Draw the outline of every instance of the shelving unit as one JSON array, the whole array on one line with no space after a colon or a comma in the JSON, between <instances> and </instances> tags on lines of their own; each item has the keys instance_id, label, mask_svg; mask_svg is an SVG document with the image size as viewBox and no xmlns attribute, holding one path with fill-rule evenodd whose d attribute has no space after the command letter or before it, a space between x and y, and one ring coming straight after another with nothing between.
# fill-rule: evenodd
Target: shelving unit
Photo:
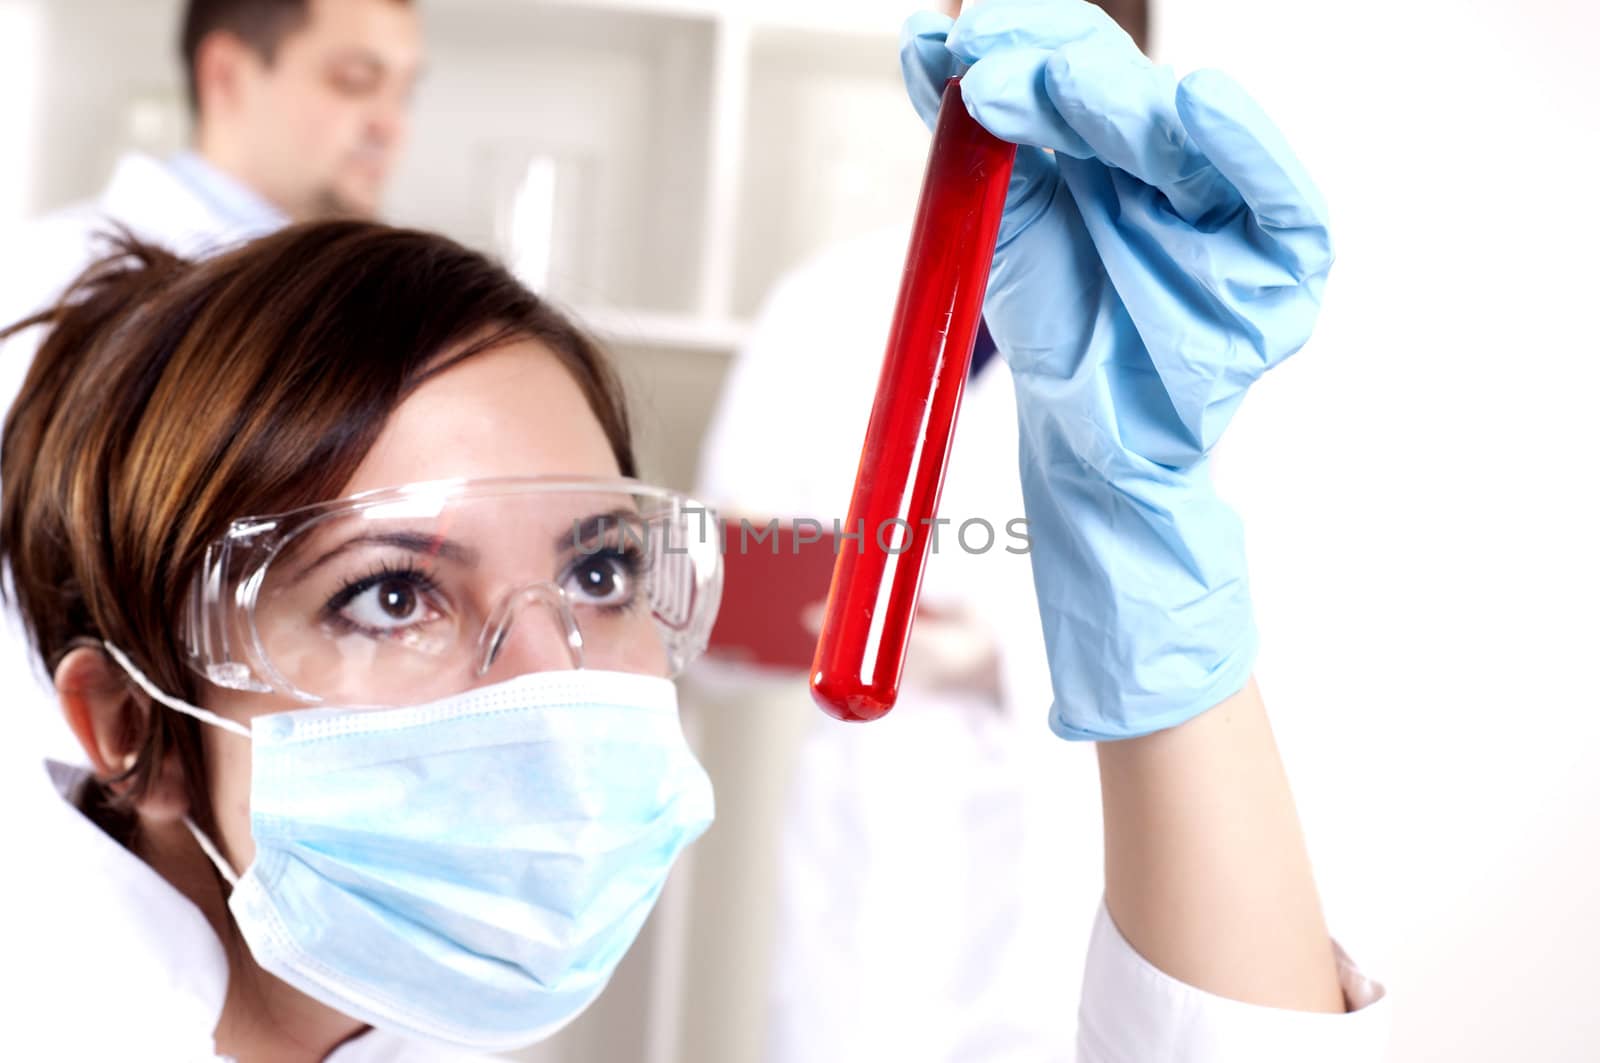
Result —
<instances>
[{"instance_id":1,"label":"shelving unit","mask_svg":"<svg viewBox=\"0 0 1600 1063\"><path fill-rule=\"evenodd\" d=\"M646 475L677 487L692 487L700 436L711 413L727 360L743 344L768 289L788 269L846 235L904 220L913 207L928 136L905 100L897 63L897 29L912 4L869 0L781 3L771 0L432 0L426 7L431 71L419 94L413 149L393 184L391 204L395 219L439 230L509 257L505 223L521 173L534 163L554 172L546 268L539 271L540 289L572 310L614 350L634 394Z\"/></svg>"},{"instance_id":2,"label":"shelving unit","mask_svg":"<svg viewBox=\"0 0 1600 1063\"><path fill-rule=\"evenodd\" d=\"M414 153L395 181L395 215L498 250L496 215L507 211L507 182L494 172L535 156L554 160L556 171L556 235L548 291L627 344L729 355L737 346L766 289L789 266L844 233L890 221L910 210L926 135L903 99L896 60L896 32L907 5L872 1L782 5L768 0L740 3L699 0L437 0L426 8L432 70L419 98L416 137L428 153Z\"/></svg>"}]
</instances>

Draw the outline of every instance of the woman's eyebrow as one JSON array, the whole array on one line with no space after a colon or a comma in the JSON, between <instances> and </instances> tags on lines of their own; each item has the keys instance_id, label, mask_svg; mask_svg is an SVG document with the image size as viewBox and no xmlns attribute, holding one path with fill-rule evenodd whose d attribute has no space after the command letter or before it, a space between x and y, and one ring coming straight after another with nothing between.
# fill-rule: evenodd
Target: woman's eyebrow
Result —
<instances>
[{"instance_id":1,"label":"woman's eyebrow","mask_svg":"<svg viewBox=\"0 0 1600 1063\"><path fill-rule=\"evenodd\" d=\"M401 530L355 536L343 541L295 573L290 580L290 584L298 583L319 567L340 554L354 547L373 545L390 547L425 556L447 560L470 567L478 565L478 551L460 543L437 535Z\"/></svg>"},{"instance_id":2,"label":"woman's eyebrow","mask_svg":"<svg viewBox=\"0 0 1600 1063\"><path fill-rule=\"evenodd\" d=\"M633 537L642 543L649 532L644 528L647 522L637 509L619 507L613 510L573 519L571 535L559 534L552 545L557 553L576 548L582 549L586 543L601 544L607 530L612 526L624 524L640 529L637 533L629 532Z\"/></svg>"}]
</instances>

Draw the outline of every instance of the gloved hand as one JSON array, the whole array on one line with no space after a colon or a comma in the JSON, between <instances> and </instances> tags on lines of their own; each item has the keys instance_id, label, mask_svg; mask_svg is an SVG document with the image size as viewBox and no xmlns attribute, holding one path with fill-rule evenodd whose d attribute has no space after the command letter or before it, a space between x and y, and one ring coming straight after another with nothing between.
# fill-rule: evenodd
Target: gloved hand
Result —
<instances>
[{"instance_id":1,"label":"gloved hand","mask_svg":"<svg viewBox=\"0 0 1600 1063\"><path fill-rule=\"evenodd\" d=\"M945 80L967 62L961 93L971 115L995 135L1020 145L985 305L986 319L1013 372L1019 408L1021 464L1036 586L1054 681L1053 729L1068 738L1116 740L1176 726L1244 687L1256 652L1240 522L1211 489L1207 457L1253 380L1302 346L1310 333L1332 258L1324 203L1276 129L1239 87L1219 73L1201 70L1178 82L1169 69L1153 65L1101 9L1082 0L985 0L955 20L928 13L912 16L902 34L901 62L912 100L931 128Z\"/></svg>"}]
</instances>

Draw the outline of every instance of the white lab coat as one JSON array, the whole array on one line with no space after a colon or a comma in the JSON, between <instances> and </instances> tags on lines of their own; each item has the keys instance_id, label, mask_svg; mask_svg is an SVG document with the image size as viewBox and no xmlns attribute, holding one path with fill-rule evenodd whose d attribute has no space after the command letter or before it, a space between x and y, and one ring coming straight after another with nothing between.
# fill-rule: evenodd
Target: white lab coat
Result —
<instances>
[{"instance_id":1,"label":"white lab coat","mask_svg":"<svg viewBox=\"0 0 1600 1063\"><path fill-rule=\"evenodd\" d=\"M139 238L187 256L202 256L261 233L270 221L267 211L258 208L249 218L229 216L218 199L206 197L164 162L144 154L130 153L119 159L104 190L95 200L74 205L0 232L0 329L53 305L69 284L107 249L103 236L122 226ZM43 755L75 762L82 756L60 720L48 681L35 661L14 611L6 608L0 630L0 688L12 692L9 718L18 729L10 743L29 763ZM45 330L36 327L0 344L0 416L11 409Z\"/></svg>"},{"instance_id":2,"label":"white lab coat","mask_svg":"<svg viewBox=\"0 0 1600 1063\"><path fill-rule=\"evenodd\" d=\"M969 612L975 638L993 637L1000 653L1001 699L906 682L896 709L878 723L845 726L820 716L801 754L782 831L778 938L773 968L767 1063L852 1063L906 1058L928 1063L1039 1063L1076 1057L1083 1063L1241 1063L1326 1060L1353 1063L1381 1059L1387 1012L1381 989L1345 965L1345 990L1357 1013L1334 1017L1292 1014L1227 1002L1176 982L1144 962L1116 931L1100 902L1102 871L1097 776L1090 746L1057 741L1046 728L1051 689L1027 558L995 549L977 556L943 543L927 566L924 601ZM908 239L905 229L888 229L836 246L781 280L764 307L751 342L733 366L703 450L700 491L709 503L755 514L841 519L847 508ZM939 513L955 520L981 516L999 528L1023 512L1017 465L1017 427L1009 371L997 358L968 386Z\"/></svg>"},{"instance_id":3,"label":"white lab coat","mask_svg":"<svg viewBox=\"0 0 1600 1063\"><path fill-rule=\"evenodd\" d=\"M15 979L7 993L5 1022L0 1030L0 1057L49 1063L125 1060L134 1063L217 1063L213 1036L227 992L228 966L223 947L200 910L139 858L103 833L64 798L66 790L84 771L60 764L12 773L0 786L10 821L28 823L32 837L48 841L34 852L10 848L4 895L6 962ZM327 1063L463 1063L490 1058L439 1047L373 1029L332 1052Z\"/></svg>"}]
</instances>

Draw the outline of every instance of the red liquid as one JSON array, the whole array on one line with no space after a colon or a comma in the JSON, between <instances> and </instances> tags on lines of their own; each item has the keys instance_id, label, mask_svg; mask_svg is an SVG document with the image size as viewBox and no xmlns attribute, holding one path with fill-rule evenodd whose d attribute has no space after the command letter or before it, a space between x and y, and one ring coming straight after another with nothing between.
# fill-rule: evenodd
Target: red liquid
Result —
<instances>
[{"instance_id":1,"label":"red liquid","mask_svg":"<svg viewBox=\"0 0 1600 1063\"><path fill-rule=\"evenodd\" d=\"M811 690L821 709L841 720L873 720L890 711L896 699L959 405L968 373L1016 147L985 131L969 116L960 97L958 78L946 85L934 135L887 350L844 532L865 531L861 542L841 540L812 671ZM953 542L954 528L944 527L945 542Z\"/></svg>"}]
</instances>

